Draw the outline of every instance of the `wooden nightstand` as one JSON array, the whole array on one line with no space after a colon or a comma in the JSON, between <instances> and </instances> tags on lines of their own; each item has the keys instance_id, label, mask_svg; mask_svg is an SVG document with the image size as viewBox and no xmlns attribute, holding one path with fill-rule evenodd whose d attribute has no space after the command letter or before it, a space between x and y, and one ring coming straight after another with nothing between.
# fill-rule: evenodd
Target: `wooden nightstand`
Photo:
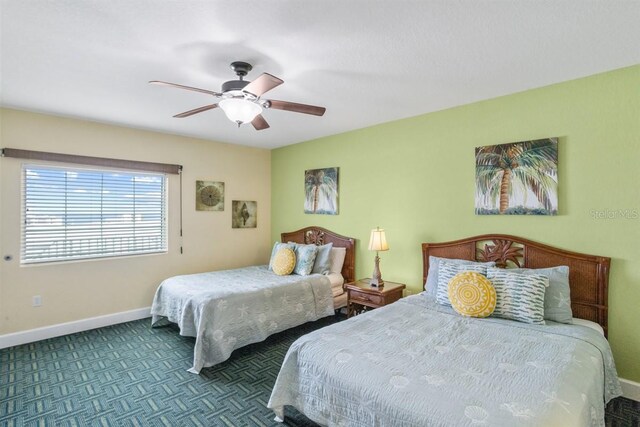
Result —
<instances>
[{"instance_id":1,"label":"wooden nightstand","mask_svg":"<svg viewBox=\"0 0 640 427\"><path fill-rule=\"evenodd\" d=\"M391 304L401 298L406 285L387 281L385 281L383 288L373 287L369 284L370 279L363 279L346 284L345 287L348 293L348 300L347 311L348 317L359 314L365 311Z\"/></svg>"}]
</instances>

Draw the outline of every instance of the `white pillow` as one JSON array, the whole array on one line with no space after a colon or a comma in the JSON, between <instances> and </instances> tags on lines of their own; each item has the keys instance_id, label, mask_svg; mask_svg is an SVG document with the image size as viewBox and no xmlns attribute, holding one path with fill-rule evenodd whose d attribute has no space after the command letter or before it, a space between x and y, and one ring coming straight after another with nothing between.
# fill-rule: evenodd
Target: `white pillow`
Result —
<instances>
[{"instance_id":1,"label":"white pillow","mask_svg":"<svg viewBox=\"0 0 640 427\"><path fill-rule=\"evenodd\" d=\"M332 247L330 253L330 273L341 273L343 266L346 254L346 248L340 247Z\"/></svg>"},{"instance_id":2,"label":"white pillow","mask_svg":"<svg viewBox=\"0 0 640 427\"><path fill-rule=\"evenodd\" d=\"M331 288L333 296L335 297L344 293L343 285L344 281L342 274L338 273L328 273L326 276L329 280L331 284Z\"/></svg>"},{"instance_id":3,"label":"white pillow","mask_svg":"<svg viewBox=\"0 0 640 427\"><path fill-rule=\"evenodd\" d=\"M330 273L326 275L330 282L332 289L334 288L338 288L342 289L342 287L344 283L344 277L339 273Z\"/></svg>"}]
</instances>

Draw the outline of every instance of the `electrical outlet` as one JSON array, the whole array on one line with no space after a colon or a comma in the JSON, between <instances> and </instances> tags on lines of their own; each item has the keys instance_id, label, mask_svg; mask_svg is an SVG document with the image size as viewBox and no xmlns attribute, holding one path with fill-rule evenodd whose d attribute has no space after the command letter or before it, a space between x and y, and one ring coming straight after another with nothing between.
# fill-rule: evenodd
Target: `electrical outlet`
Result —
<instances>
[{"instance_id":1,"label":"electrical outlet","mask_svg":"<svg viewBox=\"0 0 640 427\"><path fill-rule=\"evenodd\" d=\"M42 304L42 297L39 295L35 295L37 296L33 296L32 301L32 306L35 307L40 307Z\"/></svg>"}]
</instances>

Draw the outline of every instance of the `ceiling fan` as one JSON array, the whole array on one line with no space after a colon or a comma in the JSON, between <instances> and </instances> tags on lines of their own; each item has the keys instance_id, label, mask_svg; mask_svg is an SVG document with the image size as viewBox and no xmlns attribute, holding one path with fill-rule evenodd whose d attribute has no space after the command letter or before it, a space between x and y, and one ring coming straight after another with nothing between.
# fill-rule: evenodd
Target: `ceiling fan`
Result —
<instances>
[{"instance_id":1,"label":"ceiling fan","mask_svg":"<svg viewBox=\"0 0 640 427\"><path fill-rule=\"evenodd\" d=\"M262 130L271 127L261 114L264 109L276 109L321 116L325 113L326 109L322 107L277 100L261 99L262 95L285 82L269 73L264 73L252 81L245 81L244 78L253 68L251 64L241 61L231 62L231 68L239 78L222 83L221 92L217 92L168 82L155 80L148 83L153 84L164 85L203 93L222 99L218 102L174 115L173 117L182 118L220 107L231 121L237 123L238 127L245 123L250 122L256 130Z\"/></svg>"}]
</instances>

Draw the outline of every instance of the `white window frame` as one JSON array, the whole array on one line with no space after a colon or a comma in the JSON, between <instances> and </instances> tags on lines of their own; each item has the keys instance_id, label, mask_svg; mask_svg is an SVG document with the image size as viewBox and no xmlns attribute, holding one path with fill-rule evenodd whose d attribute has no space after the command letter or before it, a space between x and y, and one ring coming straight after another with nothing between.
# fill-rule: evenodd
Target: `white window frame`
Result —
<instances>
[{"instance_id":1,"label":"white window frame","mask_svg":"<svg viewBox=\"0 0 640 427\"><path fill-rule=\"evenodd\" d=\"M88 168L39 164L23 164L21 171L21 236L20 243L21 265L51 263L168 253L168 176L162 173L104 168ZM57 193L50 193L64 198L63 206L50 204L47 208L47 196L45 192L34 189L31 182L27 182L27 171L39 171L65 172L65 189ZM74 191L69 190L70 174L100 175L100 181L87 181L94 186L85 185L84 190L93 190L94 197L93 202L97 202L96 193L100 202L99 209L87 202L85 206L82 201L72 201ZM116 178L109 182L112 187L104 182L104 178L113 176L132 177L133 193L111 196L104 196L119 185ZM157 201L155 196L144 197L142 189L136 193L135 184L151 178L160 179L159 185L161 193ZM80 221L70 219L72 209L91 212L83 216L99 217L99 220L80 225ZM41 218L30 218L27 211L27 204L30 200L32 209L37 201L41 201L39 208ZM50 222L38 224L47 213L51 216ZM133 200L130 211L123 201L129 199ZM105 205L105 198L112 199L110 203ZM137 200L147 199L147 205ZM76 217L82 217L82 213L75 213ZM38 244L36 245L34 236L38 236ZM77 190L83 190L82 185L78 185ZM62 207L65 214L59 213ZM149 191L147 195L154 194Z\"/></svg>"}]
</instances>

